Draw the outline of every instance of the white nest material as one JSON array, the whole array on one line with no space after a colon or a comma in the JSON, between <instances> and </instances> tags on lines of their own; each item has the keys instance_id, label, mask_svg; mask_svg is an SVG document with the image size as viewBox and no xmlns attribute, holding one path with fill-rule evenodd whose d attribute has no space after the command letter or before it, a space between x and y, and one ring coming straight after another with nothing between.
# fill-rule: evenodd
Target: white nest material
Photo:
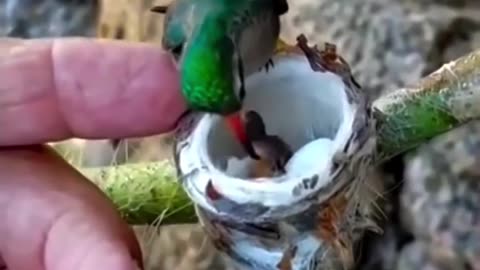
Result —
<instances>
[{"instance_id":1,"label":"white nest material","mask_svg":"<svg viewBox=\"0 0 480 270\"><path fill-rule=\"evenodd\" d=\"M346 85L340 76L334 73L314 71L305 56L296 54L274 56L275 66L267 72L261 71L246 78L246 91L245 110L254 110L260 114L266 123L267 133L281 137L295 152L286 167L287 173L276 177L252 179L248 177L252 161L248 159L240 146L233 138L219 115L204 114L189 137L177 145L178 160L177 165L184 178L184 187L194 201L210 211L216 212L209 202L205 192L207 184L211 181L216 190L223 196L238 204L251 203L271 207L291 205L319 191L334 179L333 161L337 153L345 154L345 149L353 132L353 125L359 105L353 102L347 97ZM310 184L305 184L306 179L313 179Z\"/></svg>"}]
</instances>

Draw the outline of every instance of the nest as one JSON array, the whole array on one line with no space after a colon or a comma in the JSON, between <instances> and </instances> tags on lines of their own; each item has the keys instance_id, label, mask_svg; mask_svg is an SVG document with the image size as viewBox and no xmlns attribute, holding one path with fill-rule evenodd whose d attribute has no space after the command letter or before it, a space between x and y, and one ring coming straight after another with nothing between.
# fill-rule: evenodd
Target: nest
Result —
<instances>
[{"instance_id":1,"label":"nest","mask_svg":"<svg viewBox=\"0 0 480 270\"><path fill-rule=\"evenodd\" d=\"M351 74L348 64L336 53L334 44L326 44L324 50L308 46L305 37L300 35L296 46L285 46L273 56L274 67L254 73L246 78L244 109L256 111L264 120L267 133L279 136L292 148L293 155L287 163L285 172L278 175L256 177L254 161L250 159L228 130L220 116L206 113L189 114L182 120L176 137L175 152L177 169L184 188L195 204L201 222L218 249L228 254L236 264L252 269L315 269L325 256L340 256L347 265L353 264L353 244L358 238L353 231L375 226L367 215L371 200L364 200L364 196L370 196L360 188L366 179L371 163L375 140L368 102Z\"/></svg>"}]
</instances>

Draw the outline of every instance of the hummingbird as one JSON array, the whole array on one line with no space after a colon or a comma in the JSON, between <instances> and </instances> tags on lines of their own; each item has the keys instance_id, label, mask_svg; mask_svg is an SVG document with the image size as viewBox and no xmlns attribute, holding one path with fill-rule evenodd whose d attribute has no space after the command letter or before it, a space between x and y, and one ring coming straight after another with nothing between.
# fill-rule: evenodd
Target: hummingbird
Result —
<instances>
[{"instance_id":1,"label":"hummingbird","mask_svg":"<svg viewBox=\"0 0 480 270\"><path fill-rule=\"evenodd\" d=\"M288 144L282 140L279 136L267 134L265 124L260 114L255 111L250 110L243 115L245 126L248 147L251 147L254 159L265 161L270 167L270 169L273 174L280 173L286 173L285 166L292 156L293 152Z\"/></svg>"},{"instance_id":2,"label":"hummingbird","mask_svg":"<svg viewBox=\"0 0 480 270\"><path fill-rule=\"evenodd\" d=\"M239 141L250 156L255 156L247 141L245 128L241 115L242 105L246 95L245 86L245 77L265 67L268 71L269 66L273 65L272 57L279 39L280 29L280 16L288 12L289 8L287 0L177 0L169 5L153 7L151 11L165 14L162 47L173 55L177 63L181 79L181 90L188 107L186 114L193 111L198 111L217 114L222 116L233 135Z\"/></svg>"}]
</instances>

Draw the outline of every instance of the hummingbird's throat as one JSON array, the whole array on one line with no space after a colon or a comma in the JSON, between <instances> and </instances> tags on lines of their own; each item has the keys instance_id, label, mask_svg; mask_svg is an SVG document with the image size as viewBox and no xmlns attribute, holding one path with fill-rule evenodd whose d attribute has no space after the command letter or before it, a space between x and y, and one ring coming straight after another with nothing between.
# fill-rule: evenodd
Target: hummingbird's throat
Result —
<instances>
[{"instance_id":1,"label":"hummingbird's throat","mask_svg":"<svg viewBox=\"0 0 480 270\"><path fill-rule=\"evenodd\" d=\"M247 144L247 136L246 132L245 125L241 116L241 112L236 112L234 113L229 115L225 117L227 124L235 139L243 145Z\"/></svg>"}]
</instances>

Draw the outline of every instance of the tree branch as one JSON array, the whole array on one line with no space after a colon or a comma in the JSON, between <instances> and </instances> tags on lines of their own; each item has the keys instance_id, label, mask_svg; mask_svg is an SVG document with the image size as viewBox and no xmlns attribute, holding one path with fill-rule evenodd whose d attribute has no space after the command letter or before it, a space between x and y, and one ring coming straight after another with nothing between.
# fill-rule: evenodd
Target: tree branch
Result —
<instances>
[{"instance_id":1,"label":"tree branch","mask_svg":"<svg viewBox=\"0 0 480 270\"><path fill-rule=\"evenodd\" d=\"M147 163L129 164L100 168L81 169L81 172L99 186L114 203L117 206L123 217L129 224L150 224L156 222L160 222L164 224L191 223L196 222L197 220L192 203L176 179L174 166L167 162L160 162L156 163Z\"/></svg>"},{"instance_id":2,"label":"tree branch","mask_svg":"<svg viewBox=\"0 0 480 270\"><path fill-rule=\"evenodd\" d=\"M382 161L409 150L437 136L463 124L471 120L480 118L480 49L445 65L420 81L417 85L395 91L376 100L373 104L374 114L377 120L378 152L378 160Z\"/></svg>"},{"instance_id":3,"label":"tree branch","mask_svg":"<svg viewBox=\"0 0 480 270\"><path fill-rule=\"evenodd\" d=\"M380 98L373 103L374 114L377 119L378 141L378 160L382 161L409 150L430 139L480 116L480 49L457 60L447 64L422 80L415 86L398 90ZM175 179L175 171L172 165L162 162L157 163L129 164L99 169L83 169L83 173L102 188L118 207L127 221L132 224L142 224L151 223L160 217L164 223L187 223L196 221L195 215L192 204L180 185Z\"/></svg>"}]
</instances>

